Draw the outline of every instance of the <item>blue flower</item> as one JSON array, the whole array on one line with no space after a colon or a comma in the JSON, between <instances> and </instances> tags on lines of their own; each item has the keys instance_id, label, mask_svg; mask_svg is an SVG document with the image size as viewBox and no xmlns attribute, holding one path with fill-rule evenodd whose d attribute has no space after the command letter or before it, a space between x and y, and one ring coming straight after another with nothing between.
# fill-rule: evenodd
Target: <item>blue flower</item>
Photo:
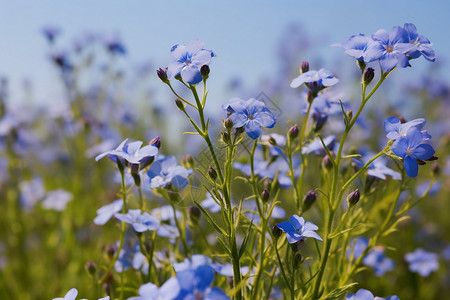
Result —
<instances>
[{"instance_id":1,"label":"blue flower","mask_svg":"<svg viewBox=\"0 0 450 300\"><path fill-rule=\"evenodd\" d=\"M416 159L423 160L429 159L433 156L434 152L433 148L430 145L422 143L423 139L423 135L421 131L416 127L410 127L406 133L406 137L403 137L394 141L392 145L392 151L398 156L404 158L404 165L406 173L410 177L416 177L418 173L418 164Z\"/></svg>"},{"instance_id":2,"label":"blue flower","mask_svg":"<svg viewBox=\"0 0 450 300\"><path fill-rule=\"evenodd\" d=\"M102 207L97 210L97 215L94 220L95 225L103 225L114 215L122 210L123 206L123 201L122 199L118 199L113 202Z\"/></svg>"},{"instance_id":3,"label":"blue flower","mask_svg":"<svg viewBox=\"0 0 450 300\"><path fill-rule=\"evenodd\" d=\"M229 101L227 106L225 107L229 115L228 117L231 119L235 128L245 127L245 130L248 136L254 140L259 138L263 132L261 127L272 128L276 123L276 119L274 115L265 105L262 101L251 98L245 101L238 98L234 98Z\"/></svg>"},{"instance_id":4,"label":"blue flower","mask_svg":"<svg viewBox=\"0 0 450 300\"><path fill-rule=\"evenodd\" d=\"M325 154L325 150L324 150L322 142L321 142L320 138L317 137L309 143L302 147L302 154L314 153L317 154ZM333 146L336 136L332 135L323 139L324 144L330 149L333 149Z\"/></svg>"},{"instance_id":5,"label":"blue flower","mask_svg":"<svg viewBox=\"0 0 450 300\"><path fill-rule=\"evenodd\" d=\"M358 34L360 35L353 35L345 40L342 44L335 44L331 46L335 46L340 47L344 49L344 53L351 56L360 61L364 61L364 57L363 57L368 45L371 40L371 38L362 34Z\"/></svg>"},{"instance_id":6,"label":"blue flower","mask_svg":"<svg viewBox=\"0 0 450 300\"><path fill-rule=\"evenodd\" d=\"M203 42L200 40L192 40L187 46L178 44L172 47L171 54L173 62L169 64L167 71L167 75L169 79L181 74L182 79L189 84L196 84L203 80L199 69L204 65L209 65L211 58L216 55L211 51L203 48Z\"/></svg>"},{"instance_id":7,"label":"blue flower","mask_svg":"<svg viewBox=\"0 0 450 300\"><path fill-rule=\"evenodd\" d=\"M422 118L415 119L408 122L402 123L400 119L394 116L387 118L384 122L384 128L386 133L386 137L391 140L395 140L406 136L406 133L410 127L417 127L418 129L422 129L426 122L426 120ZM432 137L424 129L422 132L424 139L429 139Z\"/></svg>"},{"instance_id":8,"label":"blue flower","mask_svg":"<svg viewBox=\"0 0 450 300\"><path fill-rule=\"evenodd\" d=\"M65 298L55 298L52 300L75 300L77 295L78 295L78 290L76 288L72 288L72 289L68 291L64 297ZM97 300L109 300L110 298L110 296L108 296L104 297Z\"/></svg>"},{"instance_id":9,"label":"blue flower","mask_svg":"<svg viewBox=\"0 0 450 300\"><path fill-rule=\"evenodd\" d=\"M419 273L420 276L425 277L429 276L431 272L436 271L439 267L438 258L437 254L425 251L421 248L417 248L414 252L406 254L404 258L409 264L409 271Z\"/></svg>"},{"instance_id":10,"label":"blue flower","mask_svg":"<svg viewBox=\"0 0 450 300\"><path fill-rule=\"evenodd\" d=\"M160 287L159 287L152 283L143 284L139 289L139 297L133 297L126 299L128 300L157 300L161 299L170 300L175 299L178 295L180 291L180 286L178 281L176 277L171 277Z\"/></svg>"},{"instance_id":11,"label":"blue flower","mask_svg":"<svg viewBox=\"0 0 450 300\"><path fill-rule=\"evenodd\" d=\"M369 62L379 60L382 71L389 72L393 69L398 66L403 68L409 66L407 54L408 53L414 50L414 46L410 44L406 30L398 26L394 26L389 33L385 30L381 29L374 33L370 42L364 54L364 61Z\"/></svg>"},{"instance_id":12,"label":"blue flower","mask_svg":"<svg viewBox=\"0 0 450 300\"><path fill-rule=\"evenodd\" d=\"M304 218L297 215L294 215L289 218L290 222L286 221L276 225L280 229L285 232L289 243L292 244L297 242L302 239L307 237L311 237L316 239L320 241L323 241L321 237L314 231L318 229L316 225L311 222L305 222Z\"/></svg>"},{"instance_id":13,"label":"blue flower","mask_svg":"<svg viewBox=\"0 0 450 300\"><path fill-rule=\"evenodd\" d=\"M66 191L62 189L60 189L49 192L44 200L43 199L42 206L46 209L52 209L56 211L63 211L66 207L67 203L71 201L73 197L71 193Z\"/></svg>"},{"instance_id":14,"label":"blue flower","mask_svg":"<svg viewBox=\"0 0 450 300\"><path fill-rule=\"evenodd\" d=\"M386 180L386 176L390 176L395 180L400 180L401 178L401 174L391 169L386 166L387 161L383 159L379 158L370 164L367 173L370 177L371 176L384 180ZM370 153L368 153L364 154L361 159L362 160L354 159L352 160L360 167L362 167L376 154L368 152Z\"/></svg>"},{"instance_id":15,"label":"blue flower","mask_svg":"<svg viewBox=\"0 0 450 300\"><path fill-rule=\"evenodd\" d=\"M205 300L223 300L230 299L223 291L216 287L211 288L210 286L214 280L214 273L212 267L207 265L201 265L195 269L191 269L182 271L176 274L181 290L179 294L175 299L180 300L188 299Z\"/></svg>"},{"instance_id":16,"label":"blue flower","mask_svg":"<svg viewBox=\"0 0 450 300\"><path fill-rule=\"evenodd\" d=\"M159 220L155 217L146 212L141 213L141 209L132 209L134 210L129 210L127 214L116 213L114 216L118 219L129 224L131 224L136 232L144 232L148 230L155 230L159 228L160 224Z\"/></svg>"},{"instance_id":17,"label":"blue flower","mask_svg":"<svg viewBox=\"0 0 450 300\"><path fill-rule=\"evenodd\" d=\"M332 86L339 82L339 81L331 72L323 68L318 71L313 70L300 74L299 76L293 79L290 85L291 88L297 88L304 83L312 83L317 82L320 89L326 87Z\"/></svg>"},{"instance_id":18,"label":"blue flower","mask_svg":"<svg viewBox=\"0 0 450 300\"><path fill-rule=\"evenodd\" d=\"M169 156L164 158L159 159L154 162L147 173L150 178L150 185L151 189L165 186L170 183L174 186L178 188L182 188L188 185L189 182L187 178L191 175L192 171L191 169L187 169L181 166L177 165L177 162L175 156Z\"/></svg>"},{"instance_id":19,"label":"blue flower","mask_svg":"<svg viewBox=\"0 0 450 300\"><path fill-rule=\"evenodd\" d=\"M369 241L367 238L359 237L357 239L353 241L352 246L352 247L348 249L346 253L346 257L350 260L357 260L363 253L367 247L369 243Z\"/></svg>"},{"instance_id":20,"label":"blue flower","mask_svg":"<svg viewBox=\"0 0 450 300\"><path fill-rule=\"evenodd\" d=\"M431 48L432 44L427 38L423 36L418 34L417 29L414 24L410 23L404 23L404 30L407 32L409 43L413 45L415 49L408 53L408 57L414 59L420 57L420 55L423 55L425 59L434 63L435 59L435 51Z\"/></svg>"},{"instance_id":21,"label":"blue flower","mask_svg":"<svg viewBox=\"0 0 450 300\"><path fill-rule=\"evenodd\" d=\"M386 272L394 269L395 265L392 259L385 257L384 249L381 247L377 247L379 248L375 248L366 255L362 261L364 265L370 266L374 268L375 275L378 276L383 276Z\"/></svg>"},{"instance_id":22,"label":"blue flower","mask_svg":"<svg viewBox=\"0 0 450 300\"><path fill-rule=\"evenodd\" d=\"M376 297L368 290L364 289L360 289L356 294L348 294L346 297L347 300L401 300L397 297L399 296L394 295L386 298Z\"/></svg>"}]
</instances>

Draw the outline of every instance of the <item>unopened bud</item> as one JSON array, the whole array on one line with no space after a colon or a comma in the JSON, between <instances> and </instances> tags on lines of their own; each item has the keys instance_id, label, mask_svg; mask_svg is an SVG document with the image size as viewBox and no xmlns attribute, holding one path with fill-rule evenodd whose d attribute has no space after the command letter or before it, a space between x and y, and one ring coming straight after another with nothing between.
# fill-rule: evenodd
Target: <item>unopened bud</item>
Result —
<instances>
[{"instance_id":1,"label":"unopened bud","mask_svg":"<svg viewBox=\"0 0 450 300\"><path fill-rule=\"evenodd\" d=\"M102 287L103 287L104 292L108 295L111 296L111 291L112 289L110 284L106 282L105 282Z\"/></svg>"},{"instance_id":2,"label":"unopened bud","mask_svg":"<svg viewBox=\"0 0 450 300\"><path fill-rule=\"evenodd\" d=\"M300 68L300 72L301 74L305 73L309 71L309 63L307 61L303 61Z\"/></svg>"},{"instance_id":3,"label":"unopened bud","mask_svg":"<svg viewBox=\"0 0 450 300\"><path fill-rule=\"evenodd\" d=\"M310 209L311 207L315 202L317 198L317 192L313 191L315 190L309 190L305 195L303 199L303 203L302 210L304 212Z\"/></svg>"},{"instance_id":4,"label":"unopened bud","mask_svg":"<svg viewBox=\"0 0 450 300\"><path fill-rule=\"evenodd\" d=\"M201 215L201 210L196 206L190 206L188 209L188 215L190 223L194 226L198 225Z\"/></svg>"},{"instance_id":5,"label":"unopened bud","mask_svg":"<svg viewBox=\"0 0 450 300\"><path fill-rule=\"evenodd\" d=\"M274 138L271 136L270 136L268 141L270 145L275 146L277 146L277 142L276 142L275 138Z\"/></svg>"},{"instance_id":6,"label":"unopened bud","mask_svg":"<svg viewBox=\"0 0 450 300\"><path fill-rule=\"evenodd\" d=\"M307 98L307 102L310 103L314 100L314 97L312 91L310 91L312 90L308 91Z\"/></svg>"},{"instance_id":7,"label":"unopened bud","mask_svg":"<svg viewBox=\"0 0 450 300\"><path fill-rule=\"evenodd\" d=\"M208 173L211 179L214 181L217 179L217 173L214 168L210 167L208 171Z\"/></svg>"},{"instance_id":8,"label":"unopened bud","mask_svg":"<svg viewBox=\"0 0 450 300\"><path fill-rule=\"evenodd\" d=\"M116 249L114 245L110 245L106 247L105 252L108 258L111 259L112 259L116 251Z\"/></svg>"},{"instance_id":9,"label":"unopened bud","mask_svg":"<svg viewBox=\"0 0 450 300\"><path fill-rule=\"evenodd\" d=\"M438 163L436 162L432 164L431 168L432 174L436 176L437 175L439 175L440 171L440 167Z\"/></svg>"},{"instance_id":10,"label":"unopened bud","mask_svg":"<svg viewBox=\"0 0 450 300\"><path fill-rule=\"evenodd\" d=\"M187 154L186 156L182 158L182 165L187 168L190 168L195 169L195 162L193 158L190 154Z\"/></svg>"},{"instance_id":11,"label":"unopened bud","mask_svg":"<svg viewBox=\"0 0 450 300\"><path fill-rule=\"evenodd\" d=\"M283 232L277 225L274 225L272 228L272 233L276 241L279 237L280 237Z\"/></svg>"},{"instance_id":12,"label":"unopened bud","mask_svg":"<svg viewBox=\"0 0 450 300\"><path fill-rule=\"evenodd\" d=\"M352 110L348 110L346 113L346 117L349 123L350 121L351 123L352 117L353 119L353 114Z\"/></svg>"},{"instance_id":13,"label":"unopened bud","mask_svg":"<svg viewBox=\"0 0 450 300\"><path fill-rule=\"evenodd\" d=\"M96 267L95 263L91 260L87 262L85 266L86 269L91 276L94 276L96 272Z\"/></svg>"},{"instance_id":14,"label":"unopened bud","mask_svg":"<svg viewBox=\"0 0 450 300\"><path fill-rule=\"evenodd\" d=\"M231 130L233 127L233 121L229 118L227 118L224 122L224 126L227 130Z\"/></svg>"},{"instance_id":15,"label":"unopened bud","mask_svg":"<svg viewBox=\"0 0 450 300\"><path fill-rule=\"evenodd\" d=\"M200 68L200 72L203 78L206 79L209 77L210 69L208 65L204 65Z\"/></svg>"},{"instance_id":16,"label":"unopened bud","mask_svg":"<svg viewBox=\"0 0 450 300\"><path fill-rule=\"evenodd\" d=\"M161 146L161 140L159 136L158 136L154 138L150 141L150 145L152 145L158 148L159 150Z\"/></svg>"},{"instance_id":17,"label":"unopened bud","mask_svg":"<svg viewBox=\"0 0 450 300\"><path fill-rule=\"evenodd\" d=\"M226 144L230 144L231 142L230 134L227 132L222 132L222 141Z\"/></svg>"},{"instance_id":18,"label":"unopened bud","mask_svg":"<svg viewBox=\"0 0 450 300\"><path fill-rule=\"evenodd\" d=\"M372 80L373 80L374 76L374 70L373 68L369 68L365 70L363 77L364 83L365 85L369 85Z\"/></svg>"},{"instance_id":19,"label":"unopened bud","mask_svg":"<svg viewBox=\"0 0 450 300\"><path fill-rule=\"evenodd\" d=\"M299 266L302 260L302 255L300 253L296 253L293 260L293 267L296 268Z\"/></svg>"},{"instance_id":20,"label":"unopened bud","mask_svg":"<svg viewBox=\"0 0 450 300\"><path fill-rule=\"evenodd\" d=\"M160 68L157 70L157 74L161 81L167 84L169 83L169 82L166 71L161 68Z\"/></svg>"},{"instance_id":21,"label":"unopened bud","mask_svg":"<svg viewBox=\"0 0 450 300\"><path fill-rule=\"evenodd\" d=\"M267 189L264 189L262 193L261 194L261 199L263 202L267 202L270 198L270 195Z\"/></svg>"},{"instance_id":22,"label":"unopened bud","mask_svg":"<svg viewBox=\"0 0 450 300\"><path fill-rule=\"evenodd\" d=\"M175 101L176 105L181 111L185 111L185 106L181 100L177 99Z\"/></svg>"},{"instance_id":23,"label":"unopened bud","mask_svg":"<svg viewBox=\"0 0 450 300\"><path fill-rule=\"evenodd\" d=\"M333 164L331 158L327 155L325 155L322 160L322 166L328 170L331 170L333 168Z\"/></svg>"},{"instance_id":24,"label":"unopened bud","mask_svg":"<svg viewBox=\"0 0 450 300\"><path fill-rule=\"evenodd\" d=\"M297 124L294 125L289 129L288 134L290 139L293 140L298 136L299 132L299 130Z\"/></svg>"},{"instance_id":25,"label":"unopened bud","mask_svg":"<svg viewBox=\"0 0 450 300\"><path fill-rule=\"evenodd\" d=\"M356 190L349 194L347 198L348 203L351 207L352 206L358 203L360 199L360 194L359 189L356 189Z\"/></svg>"}]
</instances>

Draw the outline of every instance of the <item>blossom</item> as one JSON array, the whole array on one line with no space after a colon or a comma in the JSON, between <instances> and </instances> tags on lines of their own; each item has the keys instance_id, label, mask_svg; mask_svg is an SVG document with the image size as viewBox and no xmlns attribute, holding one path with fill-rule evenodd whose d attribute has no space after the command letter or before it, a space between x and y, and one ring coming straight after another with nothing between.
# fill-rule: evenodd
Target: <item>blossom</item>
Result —
<instances>
[{"instance_id":1,"label":"blossom","mask_svg":"<svg viewBox=\"0 0 450 300\"><path fill-rule=\"evenodd\" d=\"M58 297L60 298L55 298L52 300L75 300L77 295L78 295L78 290L75 288L73 288L67 292L64 297L65 298ZM97 300L109 300L110 298L110 296L108 296L104 297ZM84 300L86 300L85 298Z\"/></svg>"},{"instance_id":2,"label":"blossom","mask_svg":"<svg viewBox=\"0 0 450 300\"><path fill-rule=\"evenodd\" d=\"M421 248L417 248L414 252L406 254L404 258L409 264L409 271L419 273L420 276L425 277L429 276L431 272L436 271L439 267L438 258L437 254L426 251Z\"/></svg>"},{"instance_id":3,"label":"blossom","mask_svg":"<svg viewBox=\"0 0 450 300\"><path fill-rule=\"evenodd\" d=\"M134 210L129 210L127 214L116 213L114 216L118 219L129 224L131 224L136 232L144 232L148 230L154 230L158 229L160 224L159 220L155 217L146 212L141 213L141 209L132 209Z\"/></svg>"},{"instance_id":4,"label":"blossom","mask_svg":"<svg viewBox=\"0 0 450 300\"><path fill-rule=\"evenodd\" d=\"M302 147L302 154L306 154L314 152L316 154L325 153L322 142L319 137L317 137L309 143ZM324 144L329 148L333 149L333 147L335 140L336 136L334 134L323 139Z\"/></svg>"},{"instance_id":5,"label":"blossom","mask_svg":"<svg viewBox=\"0 0 450 300\"><path fill-rule=\"evenodd\" d=\"M311 237L316 239L320 241L323 241L321 237L314 231L318 229L316 225L311 222L305 222L304 218L297 215L294 215L289 218L289 222L287 221L281 223L276 225L280 229L285 232L289 243L292 244L297 242L302 239L307 237Z\"/></svg>"},{"instance_id":6,"label":"blossom","mask_svg":"<svg viewBox=\"0 0 450 300\"><path fill-rule=\"evenodd\" d=\"M191 175L192 171L191 169L187 169L181 166L177 165L177 162L175 156L169 156L164 158L158 159L154 162L147 173L150 179L150 186L153 190L153 188L161 187L165 186L170 183L177 188L181 188L187 186L189 182L187 178Z\"/></svg>"},{"instance_id":7,"label":"blossom","mask_svg":"<svg viewBox=\"0 0 450 300\"><path fill-rule=\"evenodd\" d=\"M402 123L400 119L394 116L387 118L384 122L384 128L386 133L386 137L391 140L395 140L406 136L406 133L410 127L417 127L418 129L422 129L426 122L426 120L422 118L415 119L408 122ZM432 138L424 129L422 132L424 139Z\"/></svg>"},{"instance_id":8,"label":"blossom","mask_svg":"<svg viewBox=\"0 0 450 300\"><path fill-rule=\"evenodd\" d=\"M128 300L171 300L176 298L180 291L180 286L178 281L176 277L171 277L160 287L159 287L152 283L147 283L142 285L139 289L139 297L134 297L128 298Z\"/></svg>"},{"instance_id":9,"label":"blossom","mask_svg":"<svg viewBox=\"0 0 450 300\"><path fill-rule=\"evenodd\" d=\"M371 38L362 34L358 34L360 35L353 35L345 40L342 44L335 44L331 46L333 46L340 47L344 49L344 53L351 56L360 61L364 61L364 54L370 41L371 41Z\"/></svg>"},{"instance_id":10,"label":"blossom","mask_svg":"<svg viewBox=\"0 0 450 300\"><path fill-rule=\"evenodd\" d=\"M102 207L97 210L97 216L95 217L94 222L97 225L104 225L111 217L123 209L123 201L122 199L118 199L113 202Z\"/></svg>"},{"instance_id":11,"label":"blossom","mask_svg":"<svg viewBox=\"0 0 450 300\"><path fill-rule=\"evenodd\" d=\"M207 265L201 265L194 269L190 269L179 272L176 274L181 290L179 294L175 299L179 300L184 299L212 300L221 300L230 299L223 291L216 287L211 288L210 286L214 279L214 273L212 267Z\"/></svg>"},{"instance_id":12,"label":"blossom","mask_svg":"<svg viewBox=\"0 0 450 300\"><path fill-rule=\"evenodd\" d=\"M46 209L52 209L56 211L63 211L65 208L68 202L72 200L73 196L71 193L66 191L62 189L60 189L49 192L44 200L43 199L42 206Z\"/></svg>"},{"instance_id":13,"label":"blossom","mask_svg":"<svg viewBox=\"0 0 450 300\"><path fill-rule=\"evenodd\" d=\"M423 55L425 59L434 63L435 59L435 51L431 48L432 44L427 38L423 36L418 34L417 29L414 24L410 23L404 23L404 29L406 32L408 37L409 43L413 45L415 49L408 53L408 57L414 59L420 57L420 55Z\"/></svg>"},{"instance_id":14,"label":"blossom","mask_svg":"<svg viewBox=\"0 0 450 300\"><path fill-rule=\"evenodd\" d=\"M395 265L392 259L385 257L384 249L381 247L377 248L375 248L371 251L369 252L367 256L365 256L362 262L365 265L373 267L376 276L383 276L387 270L388 271L389 271L394 269Z\"/></svg>"},{"instance_id":15,"label":"blossom","mask_svg":"<svg viewBox=\"0 0 450 300\"><path fill-rule=\"evenodd\" d=\"M387 180L386 176L390 176L395 180L401 180L401 174L391 169L386 166L387 161L378 157L376 160L371 163L368 167L367 175L375 177L383 180ZM363 155L360 160L354 158L353 160L360 168L364 166L375 154L370 152Z\"/></svg>"},{"instance_id":16,"label":"blossom","mask_svg":"<svg viewBox=\"0 0 450 300\"><path fill-rule=\"evenodd\" d=\"M23 207L25 211L30 211L34 206L37 202L45 196L45 190L43 185L42 178L38 177L34 177L31 181L26 181L20 182L19 186L20 192L20 202Z\"/></svg>"},{"instance_id":17,"label":"blossom","mask_svg":"<svg viewBox=\"0 0 450 300\"><path fill-rule=\"evenodd\" d=\"M429 159L433 156L434 152L433 148L430 145L422 143L423 139L423 135L417 127L410 127L406 133L406 137L403 137L395 141L392 145L392 151L398 156L404 158L404 165L406 173L410 177L416 177L418 173L418 164L416 159L423 160Z\"/></svg>"},{"instance_id":18,"label":"blossom","mask_svg":"<svg viewBox=\"0 0 450 300\"><path fill-rule=\"evenodd\" d=\"M407 31L399 26L394 26L390 32L383 29L379 30L372 35L372 41L370 41L364 54L364 61L369 62L379 60L382 71L389 72L398 66L403 68L409 66L407 53L414 50L414 46L409 43Z\"/></svg>"},{"instance_id":19,"label":"blossom","mask_svg":"<svg viewBox=\"0 0 450 300\"><path fill-rule=\"evenodd\" d=\"M262 101L252 98L246 100L242 100L238 98L231 99L226 107L227 112L229 113L229 117L232 121L235 128L245 127L245 130L248 136L254 140L260 137L262 133L262 127L271 128L276 124L276 119L274 115L265 105Z\"/></svg>"},{"instance_id":20,"label":"blossom","mask_svg":"<svg viewBox=\"0 0 450 300\"><path fill-rule=\"evenodd\" d=\"M401 300L397 297L399 296L394 295L386 298L376 297L368 290L364 289L360 289L356 294L348 294L346 297L347 300Z\"/></svg>"},{"instance_id":21,"label":"blossom","mask_svg":"<svg viewBox=\"0 0 450 300\"><path fill-rule=\"evenodd\" d=\"M291 88L297 88L304 83L310 83L317 82L320 88L332 86L336 84L339 80L329 71L323 68L318 71L314 70L309 71L301 74L297 77L293 79L290 85Z\"/></svg>"},{"instance_id":22,"label":"blossom","mask_svg":"<svg viewBox=\"0 0 450 300\"><path fill-rule=\"evenodd\" d=\"M168 78L170 79L180 74L183 80L190 84L196 84L203 80L199 69L204 65L209 65L211 58L216 55L211 51L203 48L203 42L200 40L193 40L187 45L176 45L172 47L171 54L173 62L169 64L167 71Z\"/></svg>"}]
</instances>

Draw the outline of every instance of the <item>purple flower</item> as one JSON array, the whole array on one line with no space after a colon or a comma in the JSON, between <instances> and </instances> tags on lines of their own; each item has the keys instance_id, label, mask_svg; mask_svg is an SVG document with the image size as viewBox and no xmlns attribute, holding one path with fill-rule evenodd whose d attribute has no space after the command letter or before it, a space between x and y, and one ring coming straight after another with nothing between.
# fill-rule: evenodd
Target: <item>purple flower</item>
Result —
<instances>
[{"instance_id":1,"label":"purple flower","mask_svg":"<svg viewBox=\"0 0 450 300\"><path fill-rule=\"evenodd\" d=\"M422 143L423 139L423 135L421 131L416 127L410 127L406 133L406 137L403 137L395 141L392 145L392 151L398 156L404 158L404 165L406 173L410 177L416 177L418 173L418 164L416 159L422 160L426 160L431 158L434 154L434 149L430 145Z\"/></svg>"},{"instance_id":2,"label":"purple flower","mask_svg":"<svg viewBox=\"0 0 450 300\"><path fill-rule=\"evenodd\" d=\"M319 89L326 87L335 85L339 81L331 72L323 68L318 71L314 70L311 70L307 72L301 74L297 77L293 79L290 85L291 88L297 88L303 84L304 83L312 83L317 82L319 86Z\"/></svg>"},{"instance_id":3,"label":"purple flower","mask_svg":"<svg viewBox=\"0 0 450 300\"><path fill-rule=\"evenodd\" d=\"M97 210L97 216L95 217L94 222L97 225L104 225L111 217L123 209L123 201L122 199L118 199L113 202L102 207Z\"/></svg>"},{"instance_id":4,"label":"purple flower","mask_svg":"<svg viewBox=\"0 0 450 300\"><path fill-rule=\"evenodd\" d=\"M318 229L316 225L311 222L305 222L304 218L297 215L294 215L289 218L290 222L286 221L276 225L280 229L285 232L289 243L292 244L297 242L302 239L307 237L311 237L316 239L320 241L323 241L321 237L314 231Z\"/></svg>"},{"instance_id":5,"label":"purple flower","mask_svg":"<svg viewBox=\"0 0 450 300\"><path fill-rule=\"evenodd\" d=\"M178 281L176 277L171 277L160 287L159 287L152 283L147 283L142 285L139 289L139 297L133 297L127 299L129 300L154 300L163 299L170 300L175 299L178 295L180 291L180 286Z\"/></svg>"},{"instance_id":6,"label":"purple flower","mask_svg":"<svg viewBox=\"0 0 450 300\"><path fill-rule=\"evenodd\" d=\"M204 65L209 65L211 58L216 55L211 51L203 48L203 42L200 40L192 40L187 46L178 44L172 47L171 54L173 62L169 64L167 71L167 75L169 79L181 74L182 79L189 84L196 84L203 80L199 69Z\"/></svg>"},{"instance_id":7,"label":"purple flower","mask_svg":"<svg viewBox=\"0 0 450 300\"><path fill-rule=\"evenodd\" d=\"M175 156L169 156L164 158L156 160L152 165L147 173L150 178L150 186L153 190L153 188L161 187L165 186L170 183L177 188L181 188L187 186L189 182L187 178L191 175L192 171L191 169L187 169L183 167L178 165Z\"/></svg>"},{"instance_id":8,"label":"purple flower","mask_svg":"<svg viewBox=\"0 0 450 300\"><path fill-rule=\"evenodd\" d=\"M195 269L191 269L178 272L176 276L178 280L181 290L179 294L175 299L179 300L186 299L211 300L223 300L230 299L223 291L216 287L211 288L210 286L214 280L214 273L212 267L207 265L201 265Z\"/></svg>"},{"instance_id":9,"label":"purple flower","mask_svg":"<svg viewBox=\"0 0 450 300\"><path fill-rule=\"evenodd\" d=\"M384 249L382 247L380 248L375 248L366 255L362 261L364 265L370 266L374 268L375 275L378 276L383 276L386 272L394 269L395 265L392 259L385 257Z\"/></svg>"},{"instance_id":10,"label":"purple flower","mask_svg":"<svg viewBox=\"0 0 450 300\"><path fill-rule=\"evenodd\" d=\"M364 54L364 61L369 62L379 60L382 71L389 72L393 69L398 66L403 68L409 66L407 53L413 51L415 47L409 43L408 34L405 29L395 25L389 33L385 30L381 29L374 33L370 42Z\"/></svg>"},{"instance_id":11,"label":"purple flower","mask_svg":"<svg viewBox=\"0 0 450 300\"><path fill-rule=\"evenodd\" d=\"M371 38L362 34L358 34L360 35L353 35L345 40L342 44L335 44L331 46L335 47L334 46L340 47L344 49L344 53L351 56L360 61L364 61L364 54L367 48L368 44L371 40Z\"/></svg>"},{"instance_id":12,"label":"purple flower","mask_svg":"<svg viewBox=\"0 0 450 300\"><path fill-rule=\"evenodd\" d=\"M129 224L131 224L136 232L144 232L148 230L157 230L160 225L160 221L155 217L146 212L141 213L141 209L132 209L134 210L129 210L127 214L116 213L114 216L118 219Z\"/></svg>"},{"instance_id":13,"label":"purple flower","mask_svg":"<svg viewBox=\"0 0 450 300\"><path fill-rule=\"evenodd\" d=\"M391 296L387 298L375 297L374 296L369 290L364 289L360 289L356 294L348 294L346 297L347 300L401 300L395 295Z\"/></svg>"},{"instance_id":14,"label":"purple flower","mask_svg":"<svg viewBox=\"0 0 450 300\"><path fill-rule=\"evenodd\" d=\"M404 258L409 264L409 271L419 273L420 276L425 277L429 276L431 272L436 271L439 267L438 258L437 254L425 251L421 248L417 248L414 252L406 254Z\"/></svg>"},{"instance_id":15,"label":"purple flower","mask_svg":"<svg viewBox=\"0 0 450 300\"><path fill-rule=\"evenodd\" d=\"M414 59L420 57L422 54L426 60L433 62L435 61L435 51L431 48L432 44L427 38L423 36L418 34L417 29L414 24L410 23L404 23L404 29L407 33L408 39L410 44L414 45L414 49L408 53L408 57Z\"/></svg>"},{"instance_id":16,"label":"purple flower","mask_svg":"<svg viewBox=\"0 0 450 300\"><path fill-rule=\"evenodd\" d=\"M226 107L229 117L232 121L235 128L245 127L245 130L248 136L254 140L259 138L263 132L261 127L272 128L276 123L276 119L274 115L265 105L262 101L251 98L245 101L238 98L231 99Z\"/></svg>"}]
</instances>

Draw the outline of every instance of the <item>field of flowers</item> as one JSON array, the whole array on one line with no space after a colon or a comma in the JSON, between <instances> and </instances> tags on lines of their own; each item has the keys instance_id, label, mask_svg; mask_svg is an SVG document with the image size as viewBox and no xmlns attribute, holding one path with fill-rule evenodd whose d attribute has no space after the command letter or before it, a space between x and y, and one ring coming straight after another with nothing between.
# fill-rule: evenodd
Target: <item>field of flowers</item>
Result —
<instances>
[{"instance_id":1,"label":"field of flowers","mask_svg":"<svg viewBox=\"0 0 450 300\"><path fill-rule=\"evenodd\" d=\"M236 81L230 87L231 98L224 103L208 98L208 83L215 80L214 61L220 60L220 49L208 49L208 41L188 40L167 49L167 61L157 61L158 69L141 68L131 75L122 72L121 58L127 54L127 47L118 39L86 35L66 52L59 42L60 30L51 26L42 31L49 44L49 61L58 79L54 84L64 90L65 97L55 104L36 107L19 106L9 101L7 77L0 80L0 299L131 299L135 300L166 299L367 299L450 299L450 223L449 214L450 166L450 83L440 78L438 69L431 67L405 81L393 80L393 73L417 74L414 64L420 59L436 65L432 43L411 22L385 30L351 36L331 46L342 56L341 65L324 65L301 55L307 45L292 30L280 41L280 68L255 95ZM160 83L169 93L163 107L144 86L150 81Z\"/></svg>"}]
</instances>

